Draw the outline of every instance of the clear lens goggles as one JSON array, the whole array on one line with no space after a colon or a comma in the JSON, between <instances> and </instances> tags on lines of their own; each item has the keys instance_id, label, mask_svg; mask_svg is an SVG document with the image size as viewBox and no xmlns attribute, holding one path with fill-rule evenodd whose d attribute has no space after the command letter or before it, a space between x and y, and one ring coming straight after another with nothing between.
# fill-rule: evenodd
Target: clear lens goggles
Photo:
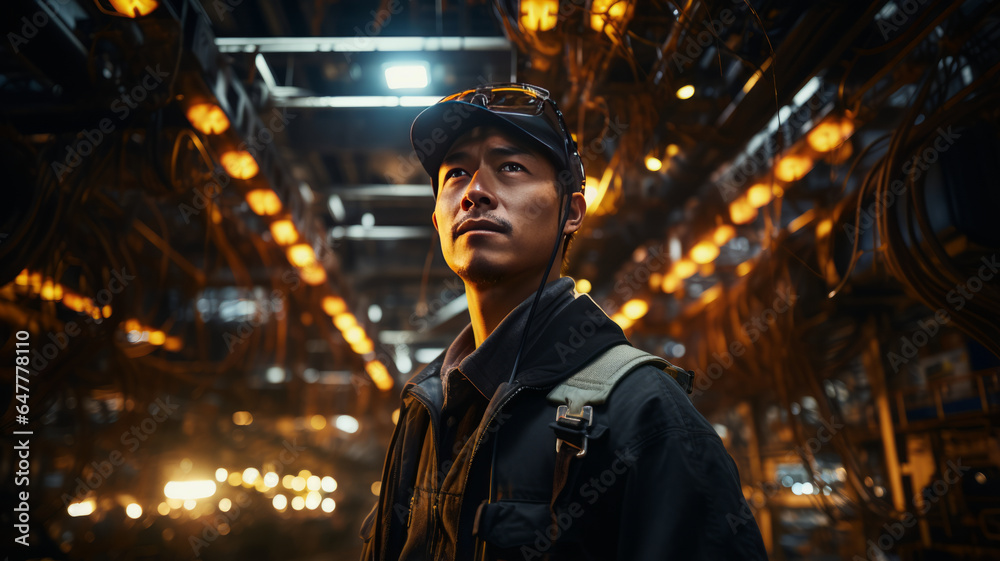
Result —
<instances>
[{"instance_id":1,"label":"clear lens goggles","mask_svg":"<svg viewBox=\"0 0 1000 561\"><path fill-rule=\"evenodd\" d=\"M572 166L575 160L580 168L579 173L582 181L583 170L577 150L576 143L572 138L561 112L547 90L529 84L511 83L500 83L461 92L445 97L441 102L460 101L483 107L495 112L535 116L540 116L546 119L552 127L562 133L565 152Z\"/></svg>"}]
</instances>

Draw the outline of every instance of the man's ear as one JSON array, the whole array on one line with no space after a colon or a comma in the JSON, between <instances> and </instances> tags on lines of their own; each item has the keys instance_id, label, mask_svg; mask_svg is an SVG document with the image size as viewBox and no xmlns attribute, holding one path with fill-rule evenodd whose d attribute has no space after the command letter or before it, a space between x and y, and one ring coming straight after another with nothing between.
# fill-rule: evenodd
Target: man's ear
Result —
<instances>
[{"instance_id":1,"label":"man's ear","mask_svg":"<svg viewBox=\"0 0 1000 561\"><path fill-rule=\"evenodd\" d=\"M562 233L566 234L570 234L575 232L581 228L583 220L586 214L586 200L582 192L576 192L571 194L571 199L569 205L569 215Z\"/></svg>"},{"instance_id":2,"label":"man's ear","mask_svg":"<svg viewBox=\"0 0 1000 561\"><path fill-rule=\"evenodd\" d=\"M438 225L436 217L436 211L432 212L432 223L436 231L438 230Z\"/></svg>"}]
</instances>

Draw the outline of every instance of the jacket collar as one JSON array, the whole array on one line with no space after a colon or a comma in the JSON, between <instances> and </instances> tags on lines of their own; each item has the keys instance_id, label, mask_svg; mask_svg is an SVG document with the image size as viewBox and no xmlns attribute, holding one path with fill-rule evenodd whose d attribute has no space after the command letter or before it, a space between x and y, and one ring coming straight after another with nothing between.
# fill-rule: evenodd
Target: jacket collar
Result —
<instances>
[{"instance_id":1,"label":"jacket collar","mask_svg":"<svg viewBox=\"0 0 1000 561\"><path fill-rule=\"evenodd\" d=\"M553 386L581 368L587 362L610 346L628 342L622 331L589 296L575 294L573 278L563 277L548 284L543 290L521 359L515 383L537 387ZM440 374L457 367L486 398L493 398L498 387L509 379L514 360L534 293L506 316L502 322L479 347L475 348L471 324L467 325L449 348L423 370L408 381L403 390L404 395L412 386L418 385L430 395L441 394Z\"/></svg>"}]
</instances>

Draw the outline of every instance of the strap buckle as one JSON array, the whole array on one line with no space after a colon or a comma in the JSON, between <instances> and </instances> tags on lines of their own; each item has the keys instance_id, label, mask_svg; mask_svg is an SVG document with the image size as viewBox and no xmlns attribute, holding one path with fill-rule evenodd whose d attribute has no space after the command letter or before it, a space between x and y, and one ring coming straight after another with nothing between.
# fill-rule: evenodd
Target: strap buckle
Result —
<instances>
[{"instance_id":1,"label":"strap buckle","mask_svg":"<svg viewBox=\"0 0 1000 561\"><path fill-rule=\"evenodd\" d=\"M578 445L566 439L557 436L555 447L557 454L560 452L561 444L564 443L580 451L575 454L575 457L585 457L588 449L589 429L593 422L593 407L588 405L583 407L581 413L577 414L570 414L568 405L561 405L557 407L556 422L561 428L567 429L561 432L570 431L581 437L581 443Z\"/></svg>"}]
</instances>

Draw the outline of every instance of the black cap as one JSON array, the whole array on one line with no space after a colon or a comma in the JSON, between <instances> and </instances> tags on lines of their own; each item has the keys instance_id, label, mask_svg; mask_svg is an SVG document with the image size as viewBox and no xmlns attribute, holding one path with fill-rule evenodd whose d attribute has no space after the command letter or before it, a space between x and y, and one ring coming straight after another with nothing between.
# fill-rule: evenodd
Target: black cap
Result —
<instances>
[{"instance_id":1,"label":"black cap","mask_svg":"<svg viewBox=\"0 0 1000 561\"><path fill-rule=\"evenodd\" d=\"M550 159L556 168L558 180L572 192L583 190L584 170L573 139L555 122L544 114L536 115L495 111L483 106L462 101L453 100L438 103L421 112L413 122L410 133L411 144L431 180L435 197L438 189L438 170L444 158L456 140L467 132L479 126L493 126L529 143ZM549 100L554 110L558 110L553 101Z\"/></svg>"}]
</instances>

